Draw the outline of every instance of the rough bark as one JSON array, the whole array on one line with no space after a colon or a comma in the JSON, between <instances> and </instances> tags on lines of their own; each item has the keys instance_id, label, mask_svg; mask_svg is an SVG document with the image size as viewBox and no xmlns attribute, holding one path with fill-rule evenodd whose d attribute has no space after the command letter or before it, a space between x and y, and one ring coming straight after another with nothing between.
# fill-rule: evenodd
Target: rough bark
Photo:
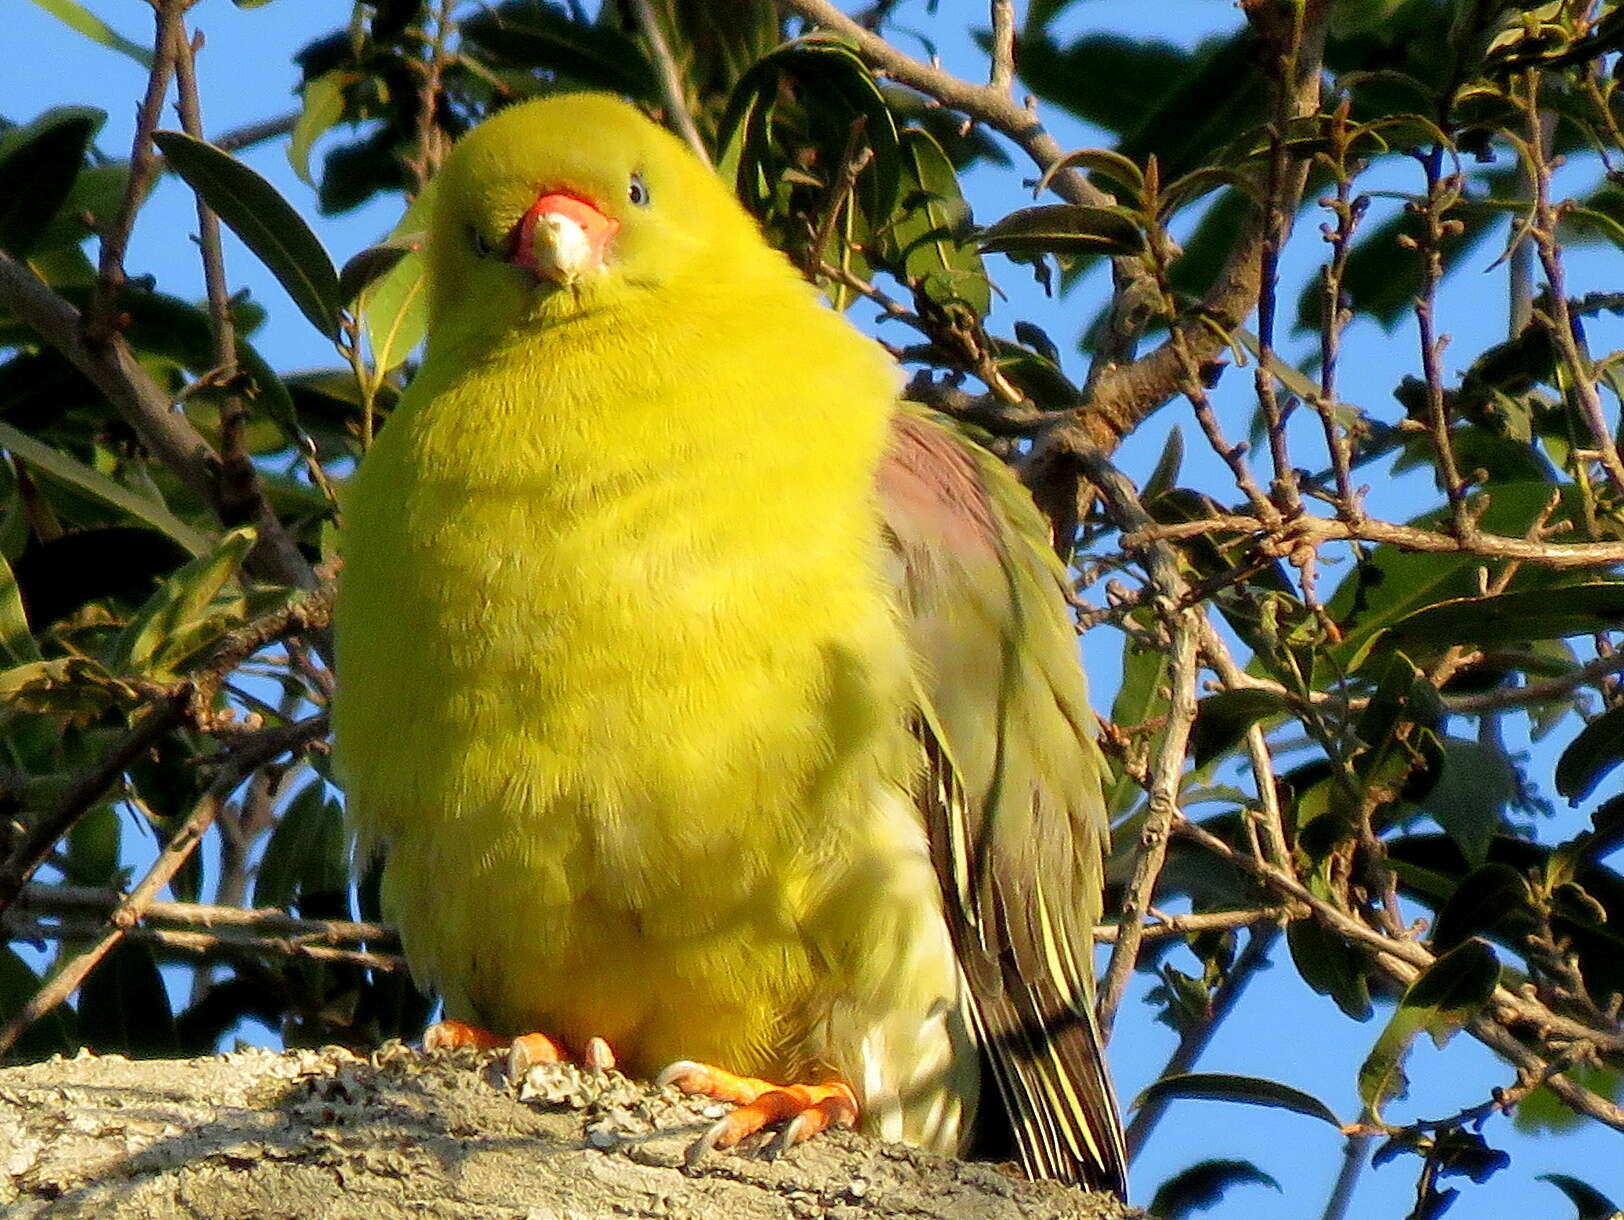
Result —
<instances>
[{"instance_id":1,"label":"rough bark","mask_svg":"<svg viewBox=\"0 0 1624 1220\"><path fill-rule=\"evenodd\" d=\"M771 1162L757 1155L716 1154L685 1170L684 1151L718 1110L702 1102L568 1066L536 1068L519 1088L508 1086L493 1058L466 1052L429 1058L393 1045L365 1060L336 1049L279 1053L251 1050L215 1058L165 1062L82 1055L0 1071L0 1214L20 1220L197 1217L393 1220L397 1217L564 1220L633 1216L685 1220L804 1220L808 1218L953 1220L1108 1220L1144 1215L1106 1197L1025 1180L990 1165L957 1162L849 1133L830 1133Z\"/></svg>"}]
</instances>

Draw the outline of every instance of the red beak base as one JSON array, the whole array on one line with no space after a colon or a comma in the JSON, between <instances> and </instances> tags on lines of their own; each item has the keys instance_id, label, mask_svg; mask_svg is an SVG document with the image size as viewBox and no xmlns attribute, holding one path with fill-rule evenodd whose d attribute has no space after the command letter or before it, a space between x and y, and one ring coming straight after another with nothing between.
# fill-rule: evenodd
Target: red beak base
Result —
<instances>
[{"instance_id":1,"label":"red beak base","mask_svg":"<svg viewBox=\"0 0 1624 1220\"><path fill-rule=\"evenodd\" d=\"M608 244L619 229L619 222L608 216L591 203L575 195L559 192L543 192L517 224L510 239L512 252L507 260L531 271L539 278L567 284L586 273L604 268Z\"/></svg>"}]
</instances>

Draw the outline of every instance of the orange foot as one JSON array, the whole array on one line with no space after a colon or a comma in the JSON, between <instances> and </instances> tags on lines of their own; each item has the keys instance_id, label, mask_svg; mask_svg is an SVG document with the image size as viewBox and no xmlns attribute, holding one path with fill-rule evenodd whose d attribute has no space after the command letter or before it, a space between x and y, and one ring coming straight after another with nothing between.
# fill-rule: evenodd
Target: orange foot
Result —
<instances>
[{"instance_id":1,"label":"orange foot","mask_svg":"<svg viewBox=\"0 0 1624 1220\"><path fill-rule=\"evenodd\" d=\"M756 1078L740 1076L712 1066L684 1060L671 1064L657 1077L657 1085L673 1085L685 1093L736 1103L739 1107L716 1122L690 1147L686 1159L690 1168L712 1150L729 1148L772 1124L784 1124L766 1152L771 1158L831 1127L853 1127L860 1111L853 1091L845 1083L780 1085Z\"/></svg>"},{"instance_id":2,"label":"orange foot","mask_svg":"<svg viewBox=\"0 0 1624 1220\"><path fill-rule=\"evenodd\" d=\"M509 1048L508 1077L513 1080L520 1078L534 1065L566 1062L570 1058L558 1042L541 1033L528 1033L509 1039L458 1020L443 1020L428 1027L423 1034L423 1047L426 1052L467 1047L483 1050L505 1047ZM604 1039L594 1036L587 1043L581 1059L582 1066L599 1071L612 1070L616 1064L615 1056Z\"/></svg>"}]
</instances>

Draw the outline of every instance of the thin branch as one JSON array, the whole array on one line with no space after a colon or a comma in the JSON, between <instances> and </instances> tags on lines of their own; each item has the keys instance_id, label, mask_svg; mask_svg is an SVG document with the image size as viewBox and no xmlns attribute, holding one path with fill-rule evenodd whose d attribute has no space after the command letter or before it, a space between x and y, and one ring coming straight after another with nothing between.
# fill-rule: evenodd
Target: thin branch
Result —
<instances>
[{"instance_id":1,"label":"thin branch","mask_svg":"<svg viewBox=\"0 0 1624 1220\"><path fill-rule=\"evenodd\" d=\"M1328 931L1375 951L1374 961L1396 981L1405 984L1436 961L1435 957L1417 941L1392 937L1376 930L1313 893L1291 873L1255 859L1233 847L1195 822L1179 817L1173 827L1173 832L1194 842L1256 878L1279 895L1309 907L1315 917ZM1599 1029L1555 1012L1540 1003L1498 985L1491 1001L1499 1020L1526 1025L1546 1036L1555 1035L1565 1040L1589 1043L1610 1054L1624 1054L1624 1028Z\"/></svg>"},{"instance_id":2,"label":"thin branch","mask_svg":"<svg viewBox=\"0 0 1624 1220\"><path fill-rule=\"evenodd\" d=\"M151 705L101 761L80 775L50 809L31 822L25 836L0 863L0 914L5 912L60 839L121 775L170 730L187 721L205 729L213 726L213 700L226 676L241 662L275 640L291 634L310 634L327 627L331 617L331 588L291 599L287 605L224 635L217 643L209 660L180 682L155 692Z\"/></svg>"},{"instance_id":3,"label":"thin branch","mask_svg":"<svg viewBox=\"0 0 1624 1220\"><path fill-rule=\"evenodd\" d=\"M1151 771L1149 810L1141 834L1138 859L1124 896L1121 927L1100 988L1097 1017L1103 1035L1107 1038L1137 958L1144 922L1165 857L1170 826L1179 818L1178 796L1196 711L1197 643L1205 611L1186 602L1188 590L1170 546L1152 541L1143 546L1143 559L1154 587L1156 612L1171 633L1170 708ZM1151 521L1130 481L1097 451L1082 457L1084 474L1099 493L1114 521L1126 532L1141 530Z\"/></svg>"},{"instance_id":4,"label":"thin branch","mask_svg":"<svg viewBox=\"0 0 1624 1220\"><path fill-rule=\"evenodd\" d=\"M1456 459L1444 386L1441 356L1445 340L1436 334L1434 312L1437 289L1443 277L1442 241L1463 231L1462 222L1444 217L1459 195L1458 179L1441 177L1440 167L1444 154L1443 146L1434 146L1429 153L1419 157L1426 175L1427 191L1424 204L1410 204L1410 210L1423 216L1424 235L1419 241L1405 237L1400 240L1420 250L1423 266L1422 289L1414 304L1427 397L1427 413L1437 469L1447 497L1452 528L1458 533L1471 529L1464 484Z\"/></svg>"},{"instance_id":5,"label":"thin branch","mask_svg":"<svg viewBox=\"0 0 1624 1220\"><path fill-rule=\"evenodd\" d=\"M1342 334L1352 316L1343 299L1346 270L1355 232L1368 207L1368 196L1352 194L1352 174L1347 162L1351 152L1351 102L1344 98L1333 113L1330 133L1335 154L1321 160L1329 164L1336 181L1335 194L1320 201L1335 216L1335 224L1320 227L1325 240L1333 248L1330 260L1321 268L1320 393L1310 404L1320 419L1337 490L1336 501L1340 515L1356 518L1361 512L1352 481L1352 448L1347 432L1335 417L1337 371Z\"/></svg>"},{"instance_id":6,"label":"thin branch","mask_svg":"<svg viewBox=\"0 0 1624 1220\"><path fill-rule=\"evenodd\" d=\"M219 134L211 142L224 151L237 151L291 133L301 116L299 112L295 111L243 125Z\"/></svg>"},{"instance_id":7,"label":"thin branch","mask_svg":"<svg viewBox=\"0 0 1624 1220\"><path fill-rule=\"evenodd\" d=\"M1197 521L1166 525L1152 524L1124 537L1124 545L1135 545L1147 540L1173 541L1217 533L1250 534L1284 554L1300 542L1364 541L1390 544L1409 551L1468 554L1486 559L1520 560L1560 569L1609 566L1624 563L1624 543L1608 542L1566 544L1534 541L1483 532L1472 525L1458 537L1416 527L1366 519L1355 522L1305 515L1286 521L1276 535L1255 517L1222 512Z\"/></svg>"},{"instance_id":8,"label":"thin branch","mask_svg":"<svg viewBox=\"0 0 1624 1220\"><path fill-rule=\"evenodd\" d=\"M392 925L374 922L307 918L294 916L279 908L254 908L198 903L154 901L146 906L146 922L195 931L240 930L262 936L286 938L315 938L334 946L366 944L395 950L399 945L398 934ZM13 910L20 914L55 916L92 914L107 917L128 899L125 894L110 888L34 883L27 886Z\"/></svg>"},{"instance_id":9,"label":"thin branch","mask_svg":"<svg viewBox=\"0 0 1624 1220\"><path fill-rule=\"evenodd\" d=\"M1364 1134L1348 1136L1344 1147L1342 1164L1320 1220L1344 1220L1351 1205L1354 1189L1366 1163L1366 1154L1374 1137Z\"/></svg>"},{"instance_id":10,"label":"thin branch","mask_svg":"<svg viewBox=\"0 0 1624 1220\"><path fill-rule=\"evenodd\" d=\"M217 778L176 831L135 889L107 917L108 930L101 940L52 975L0 1031L0 1055L4 1054L30 1025L51 1011L73 994L101 961L122 940L127 930L139 924L159 891L170 882L193 853L230 793L256 768L287 752L302 749L328 731L325 713L291 725L266 730L228 750L226 762Z\"/></svg>"},{"instance_id":11,"label":"thin branch","mask_svg":"<svg viewBox=\"0 0 1624 1220\"><path fill-rule=\"evenodd\" d=\"M1545 124L1540 113L1538 97L1540 74L1533 67L1524 72L1524 109L1527 120L1527 141L1523 148L1535 189L1535 205L1531 228L1549 288L1548 332L1568 371L1580 413L1592 435L1597 454L1615 490L1624 495L1624 459L1620 455L1597 390L1593 364L1583 346L1569 308L1560 246L1557 237L1558 214L1549 198L1551 167L1545 151Z\"/></svg>"},{"instance_id":12,"label":"thin branch","mask_svg":"<svg viewBox=\"0 0 1624 1220\"><path fill-rule=\"evenodd\" d=\"M1172 695L1168 719L1153 763L1148 812L1141 831L1134 873L1125 891L1119 931L1100 990L1098 1018L1102 1036L1108 1037L1137 959L1145 914L1149 909L1165 858L1170 828L1178 812L1178 796L1196 711L1195 682L1197 668L1196 629L1193 620L1199 610L1175 611L1169 680Z\"/></svg>"},{"instance_id":13,"label":"thin branch","mask_svg":"<svg viewBox=\"0 0 1624 1220\"><path fill-rule=\"evenodd\" d=\"M214 504L217 454L183 414L173 409L170 396L155 383L120 335L112 334L94 344L86 339L82 314L41 280L30 268L0 251L0 304L15 314L97 386L149 450L204 502ZM252 519L261 540L248 561L251 571L270 582L301 588L315 588L316 576L262 495ZM317 645L330 657L330 644L323 642Z\"/></svg>"},{"instance_id":14,"label":"thin branch","mask_svg":"<svg viewBox=\"0 0 1624 1220\"><path fill-rule=\"evenodd\" d=\"M992 31L989 80L988 88L1007 95L1013 86L1015 66L1015 17L1013 0L990 0L990 15Z\"/></svg>"},{"instance_id":15,"label":"thin branch","mask_svg":"<svg viewBox=\"0 0 1624 1220\"><path fill-rule=\"evenodd\" d=\"M163 103L173 70L175 43L169 35L172 14L184 10L183 0L166 0L155 6L154 53L145 95L138 111L127 176L121 201L111 224L101 232L95 300L91 310L92 325L99 334L108 333L114 295L126 278L123 263L136 216L159 171L160 162L150 137L160 121Z\"/></svg>"},{"instance_id":16,"label":"thin branch","mask_svg":"<svg viewBox=\"0 0 1624 1220\"><path fill-rule=\"evenodd\" d=\"M390 972L406 970L396 930L390 925L370 922L299 918L277 909L246 909L234 906L154 901L147 906L142 924L126 930L126 937L159 948L206 957L274 956L344 963ZM88 940L104 931L100 921L112 915L128 898L111 888L35 884L28 886L15 906L0 919L0 930L11 940Z\"/></svg>"},{"instance_id":17,"label":"thin branch","mask_svg":"<svg viewBox=\"0 0 1624 1220\"><path fill-rule=\"evenodd\" d=\"M221 444L213 500L225 525L235 525L253 518L260 494L258 476L244 445L244 436L250 409L237 385L236 339L218 217L199 192L195 200L200 251L208 306L214 366L202 380L223 387L219 411ZM178 14L171 35L176 40L175 65L179 115L184 132L198 140L205 138L195 72L195 57L203 42L201 33L189 40Z\"/></svg>"},{"instance_id":18,"label":"thin branch","mask_svg":"<svg viewBox=\"0 0 1624 1220\"><path fill-rule=\"evenodd\" d=\"M1278 938L1278 926L1255 928L1242 952L1212 995L1206 1017L1187 1028L1156 1080L1190 1071L1204 1052L1220 1025L1230 1014L1255 974L1267 966L1269 955ZM1125 1133L1130 1160L1135 1160L1164 1114L1172 1098L1164 1096L1153 1099L1136 1112Z\"/></svg>"},{"instance_id":19,"label":"thin branch","mask_svg":"<svg viewBox=\"0 0 1624 1220\"><path fill-rule=\"evenodd\" d=\"M96 804L125 771L170 731L184 721L190 698L183 691L151 705L102 759L73 780L51 808L30 823L25 834L0 865L0 915L8 909L63 835L67 833L83 814Z\"/></svg>"},{"instance_id":20,"label":"thin branch","mask_svg":"<svg viewBox=\"0 0 1624 1220\"><path fill-rule=\"evenodd\" d=\"M329 945L296 938L272 936L256 936L233 931L210 933L139 925L122 931L122 940L148 945L158 950L210 960L221 959L261 961L267 958L282 958L352 966L387 973L407 972L405 956ZM11 912L0 923L8 938L17 941L59 941L80 943L107 933L103 923L90 921L46 923L27 919Z\"/></svg>"},{"instance_id":21,"label":"thin branch","mask_svg":"<svg viewBox=\"0 0 1624 1220\"><path fill-rule=\"evenodd\" d=\"M1492 690L1473 695L1445 696L1443 702L1445 709L1452 713L1475 715L1544 702L1567 695L1579 687L1594 684L1609 676L1624 672L1624 652L1594 659L1567 674L1540 682Z\"/></svg>"},{"instance_id":22,"label":"thin branch","mask_svg":"<svg viewBox=\"0 0 1624 1220\"><path fill-rule=\"evenodd\" d=\"M1140 932L1143 941L1173 937L1183 938L1209 931L1226 931L1266 924L1277 924L1307 917L1307 908L1290 904L1249 909L1179 914L1164 913L1151 908ZM1093 938L1096 944L1113 944L1119 939L1120 925L1115 922L1098 926L1094 929Z\"/></svg>"},{"instance_id":23,"label":"thin branch","mask_svg":"<svg viewBox=\"0 0 1624 1220\"><path fill-rule=\"evenodd\" d=\"M694 122L685 95L679 66L659 24L651 0L631 0L639 27L650 47L663 102L668 118L698 159L708 166L712 165L710 155Z\"/></svg>"}]
</instances>

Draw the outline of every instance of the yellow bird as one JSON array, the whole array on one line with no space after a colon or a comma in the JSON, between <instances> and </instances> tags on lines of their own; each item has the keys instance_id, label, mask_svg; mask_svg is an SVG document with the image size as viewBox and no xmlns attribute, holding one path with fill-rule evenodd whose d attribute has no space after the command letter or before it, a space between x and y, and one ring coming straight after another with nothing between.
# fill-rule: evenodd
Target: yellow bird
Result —
<instances>
[{"instance_id":1,"label":"yellow bird","mask_svg":"<svg viewBox=\"0 0 1624 1220\"><path fill-rule=\"evenodd\" d=\"M338 613L337 755L361 849L386 855L383 896L418 980L444 997L440 1041L526 1038L527 1054L583 1056L665 1079L742 1104L701 1142L720 1147L781 1121L780 1145L853 1120L878 1134L953 1153L1000 1121L1031 1173L1120 1190L1126 1156L1092 1015L1091 928L1100 911L1103 776L1058 565L1035 507L1005 467L941 419L899 401L900 372L881 348L824 305L712 174L674 137L612 97L569 94L510 107L461 139L438 177L428 246L429 329L425 361L348 488Z\"/></svg>"}]
</instances>

